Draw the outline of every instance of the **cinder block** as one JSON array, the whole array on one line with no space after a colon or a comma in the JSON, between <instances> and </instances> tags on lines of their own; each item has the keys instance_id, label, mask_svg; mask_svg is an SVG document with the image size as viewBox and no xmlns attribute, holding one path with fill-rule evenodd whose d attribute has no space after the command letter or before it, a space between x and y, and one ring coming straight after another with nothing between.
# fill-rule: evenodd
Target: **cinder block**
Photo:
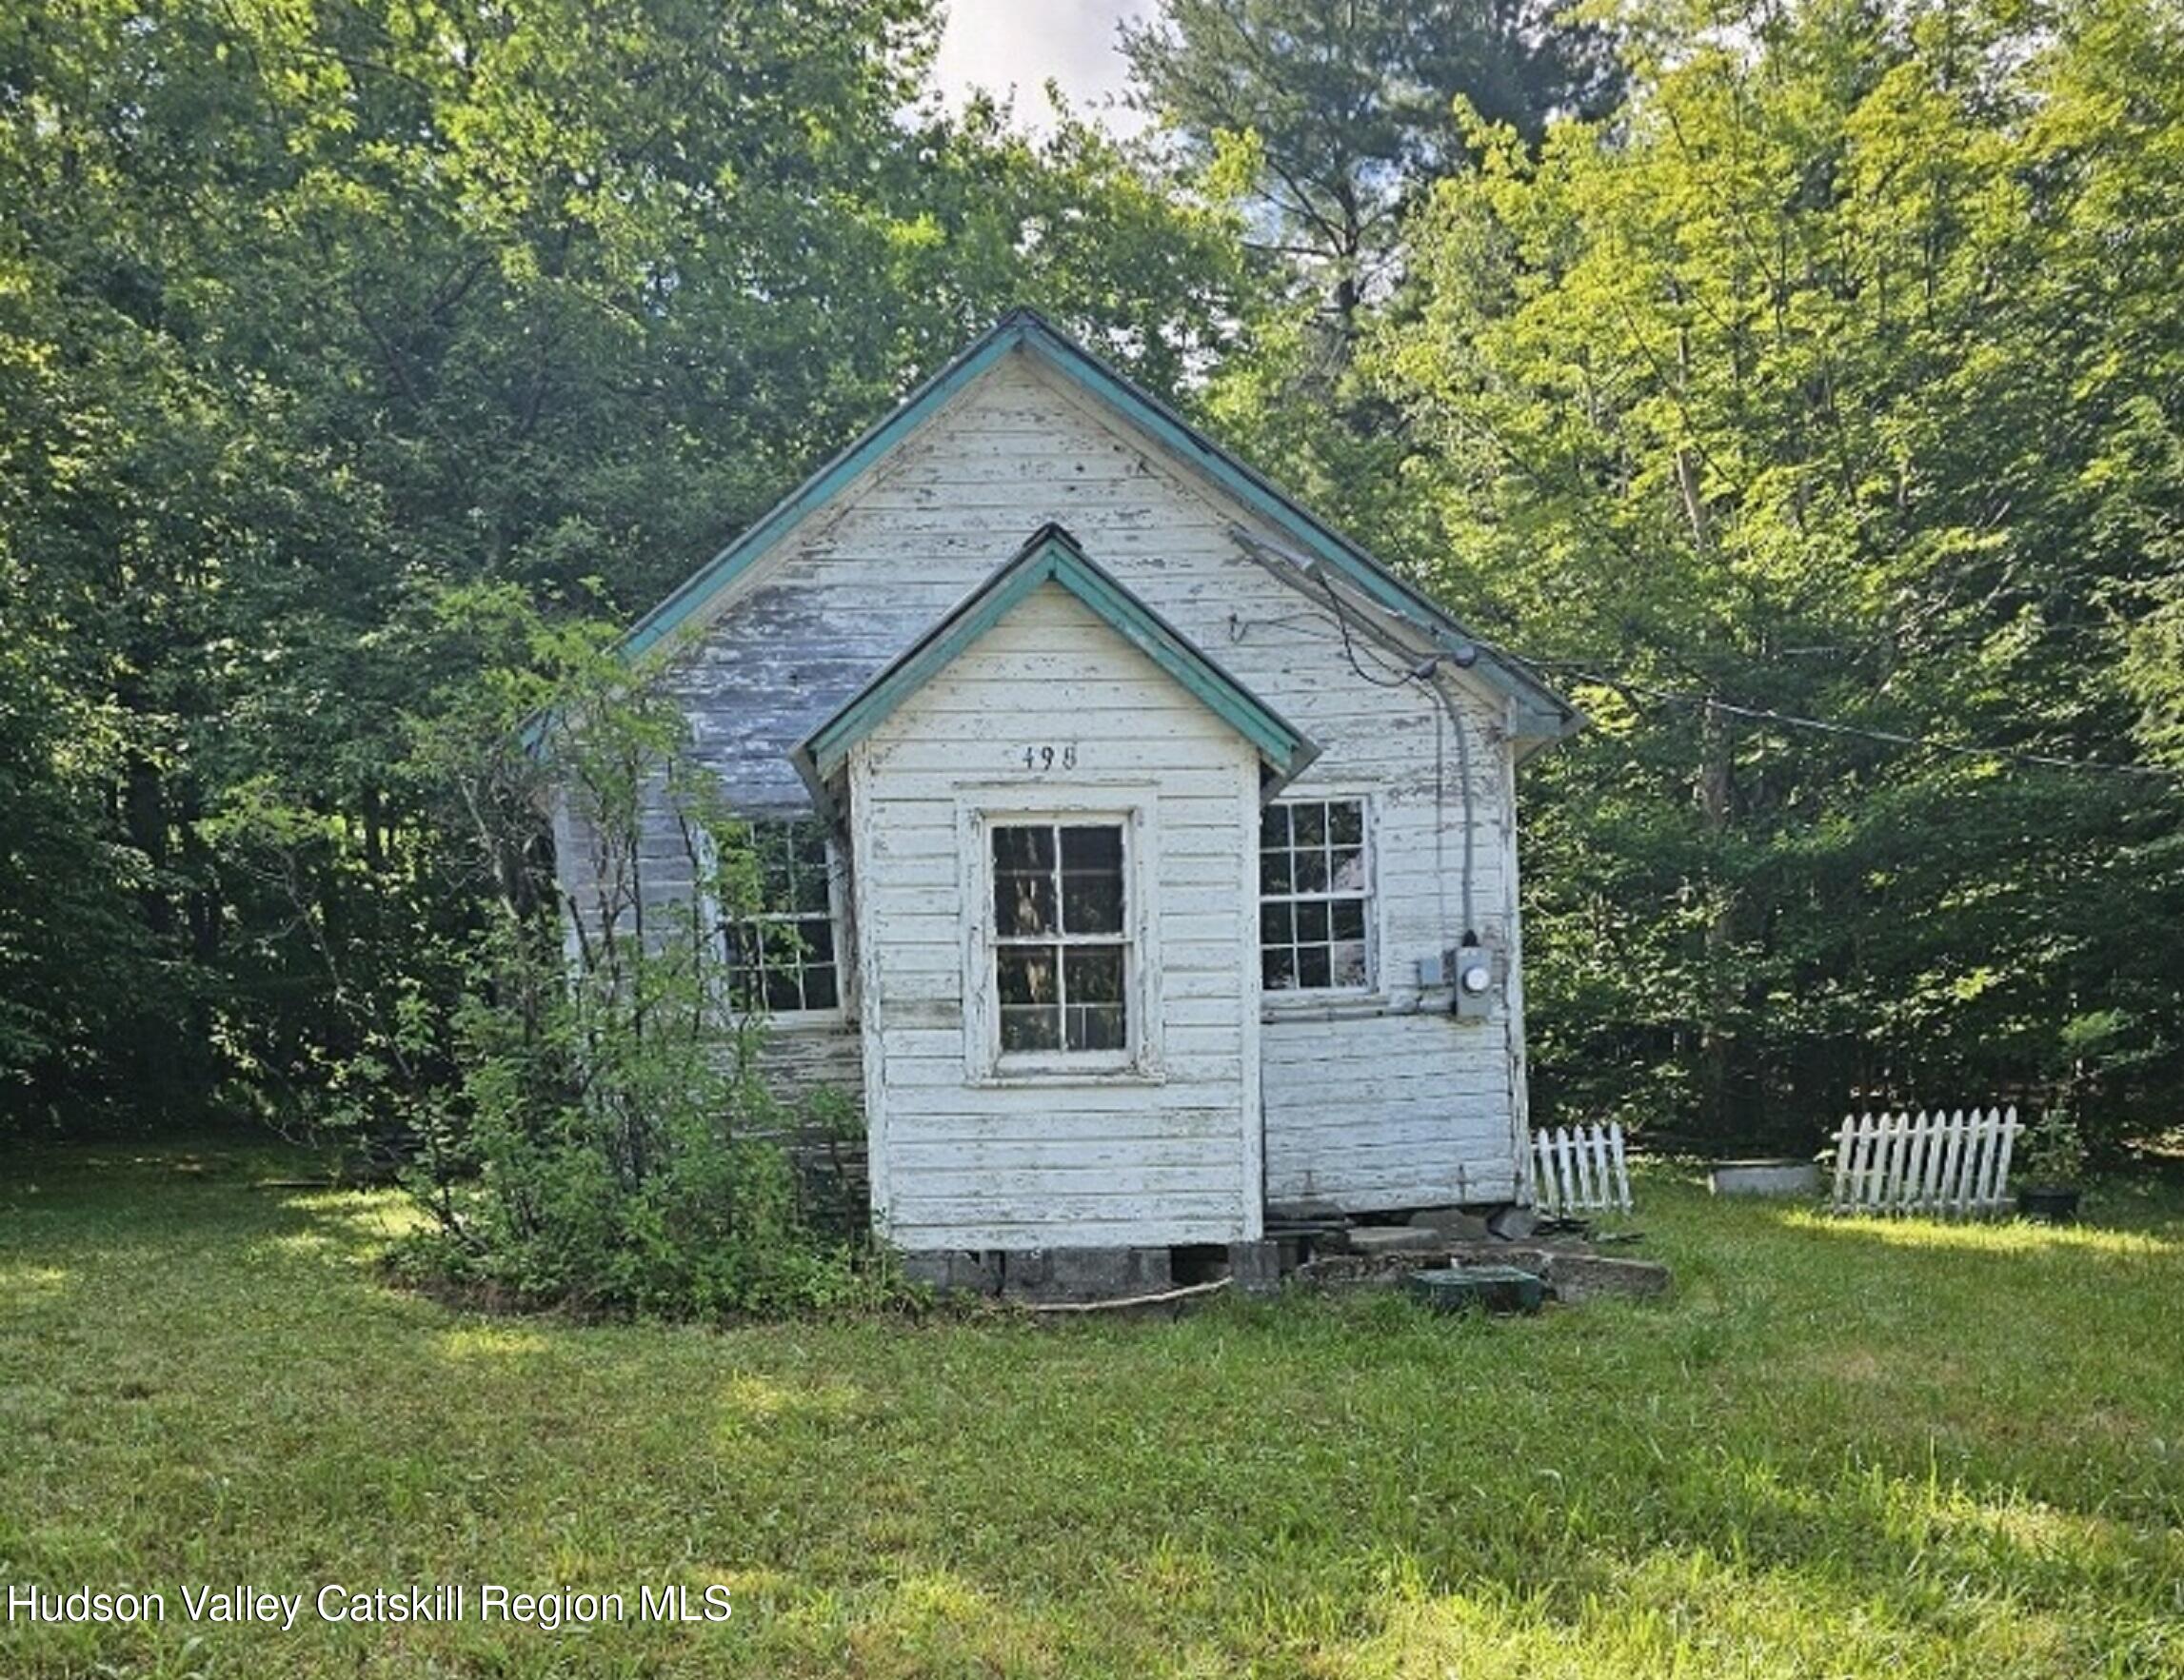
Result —
<instances>
[{"instance_id":1,"label":"cinder block","mask_svg":"<svg viewBox=\"0 0 2184 1680\"><path fill-rule=\"evenodd\" d=\"M988 1295L999 1294L1002 1286L1001 1271L994 1254L969 1251L925 1251L903 1254L901 1262L904 1275L913 1283L922 1283L943 1294L965 1293Z\"/></svg>"},{"instance_id":2,"label":"cinder block","mask_svg":"<svg viewBox=\"0 0 2184 1680\"><path fill-rule=\"evenodd\" d=\"M1280 1289L1281 1281L1281 1243L1263 1241L1230 1244L1228 1248L1229 1266L1233 1289L1251 1295L1271 1295Z\"/></svg>"}]
</instances>

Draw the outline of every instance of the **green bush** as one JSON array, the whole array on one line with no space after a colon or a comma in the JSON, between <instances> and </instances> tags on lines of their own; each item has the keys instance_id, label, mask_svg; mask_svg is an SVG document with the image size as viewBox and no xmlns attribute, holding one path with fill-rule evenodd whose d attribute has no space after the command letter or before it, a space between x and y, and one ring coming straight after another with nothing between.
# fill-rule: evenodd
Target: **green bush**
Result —
<instances>
[{"instance_id":1,"label":"green bush","mask_svg":"<svg viewBox=\"0 0 2184 1680\"><path fill-rule=\"evenodd\" d=\"M521 1302L680 1317L784 1314L880 1303L895 1293L895 1273L869 1239L862 1197L813 1185L793 1146L821 1128L853 1123L847 1103L795 1109L770 1095L757 1072L758 1016L729 986L721 924L755 903L748 830L724 811L711 779L689 763L681 717L587 629L550 628L511 594L486 589L450 598L446 610L504 649L418 739L417 766L468 824L490 913L454 950L458 1000L443 1012L397 1000L347 1080L358 1131L384 1137L394 1111L408 1188L431 1218L397 1257L407 1275L487 1289ZM578 886L557 886L541 819L558 804Z\"/></svg>"}]
</instances>

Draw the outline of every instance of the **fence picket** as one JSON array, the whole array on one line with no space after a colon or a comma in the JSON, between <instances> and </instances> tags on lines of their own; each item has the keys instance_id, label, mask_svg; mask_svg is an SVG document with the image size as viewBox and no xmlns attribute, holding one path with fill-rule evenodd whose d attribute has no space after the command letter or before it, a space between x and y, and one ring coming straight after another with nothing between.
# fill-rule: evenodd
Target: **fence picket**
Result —
<instances>
[{"instance_id":1,"label":"fence picket","mask_svg":"<svg viewBox=\"0 0 2184 1680\"><path fill-rule=\"evenodd\" d=\"M1945 1216L1961 1213L1959 1171L1965 1122L1963 1111L1958 1110L1947 1135L1937 1184L1936 1211Z\"/></svg>"},{"instance_id":2,"label":"fence picket","mask_svg":"<svg viewBox=\"0 0 2184 1680\"><path fill-rule=\"evenodd\" d=\"M2020 1128L2015 1108L1899 1111L1846 1116L1835 1137L1834 1179L1828 1205L1835 1214L1904 1215L1962 1218L2000 1213L2010 1205L2009 1172L2015 1139Z\"/></svg>"},{"instance_id":3,"label":"fence picket","mask_svg":"<svg viewBox=\"0 0 2184 1680\"><path fill-rule=\"evenodd\" d=\"M1595 1125L1534 1132L1527 1154L1536 1210L1550 1218L1578 1212L1632 1211L1624 1136L1619 1124Z\"/></svg>"}]
</instances>

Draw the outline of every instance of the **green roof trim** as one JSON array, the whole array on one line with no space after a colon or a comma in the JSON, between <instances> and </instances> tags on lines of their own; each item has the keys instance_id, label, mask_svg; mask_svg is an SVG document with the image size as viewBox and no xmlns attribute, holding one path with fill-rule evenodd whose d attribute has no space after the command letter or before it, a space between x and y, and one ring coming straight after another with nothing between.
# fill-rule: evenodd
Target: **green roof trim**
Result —
<instances>
[{"instance_id":1,"label":"green roof trim","mask_svg":"<svg viewBox=\"0 0 2184 1680\"><path fill-rule=\"evenodd\" d=\"M1061 586L1255 747L1268 771L1270 786L1287 783L1318 757L1320 749L1088 557L1066 529L1051 524L1038 530L1010 562L800 743L790 757L817 793L840 772L855 743L866 738L1040 587L1049 583Z\"/></svg>"},{"instance_id":2,"label":"green roof trim","mask_svg":"<svg viewBox=\"0 0 2184 1680\"><path fill-rule=\"evenodd\" d=\"M1198 431L1180 416L1032 310L1013 310L954 360L910 392L897 407L767 512L635 624L620 646L630 659L653 650L698 618L709 602L998 361L1020 348L1041 360L1188 465L1197 469L1313 557L1340 572L1380 604L1419 623L1451 653L1475 657L1472 671L1516 702L1519 734L1554 740L1581 728L1582 717L1571 703L1521 662L1469 633L1427 596L1282 493L1270 481Z\"/></svg>"}]
</instances>

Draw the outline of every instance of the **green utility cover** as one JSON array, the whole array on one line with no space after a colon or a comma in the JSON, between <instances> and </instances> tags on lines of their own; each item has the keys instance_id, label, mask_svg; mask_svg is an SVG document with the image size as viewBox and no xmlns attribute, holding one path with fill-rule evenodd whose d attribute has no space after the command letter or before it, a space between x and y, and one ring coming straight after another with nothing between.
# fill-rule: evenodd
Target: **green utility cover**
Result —
<instances>
[{"instance_id":1,"label":"green utility cover","mask_svg":"<svg viewBox=\"0 0 2184 1680\"><path fill-rule=\"evenodd\" d=\"M1458 1312L1475 1308L1496 1313L1535 1313L1541 1309L1545 1292L1542 1279L1537 1275L1508 1265L1431 1270L1413 1273L1406 1277L1406 1291L1416 1299L1438 1312Z\"/></svg>"}]
</instances>

